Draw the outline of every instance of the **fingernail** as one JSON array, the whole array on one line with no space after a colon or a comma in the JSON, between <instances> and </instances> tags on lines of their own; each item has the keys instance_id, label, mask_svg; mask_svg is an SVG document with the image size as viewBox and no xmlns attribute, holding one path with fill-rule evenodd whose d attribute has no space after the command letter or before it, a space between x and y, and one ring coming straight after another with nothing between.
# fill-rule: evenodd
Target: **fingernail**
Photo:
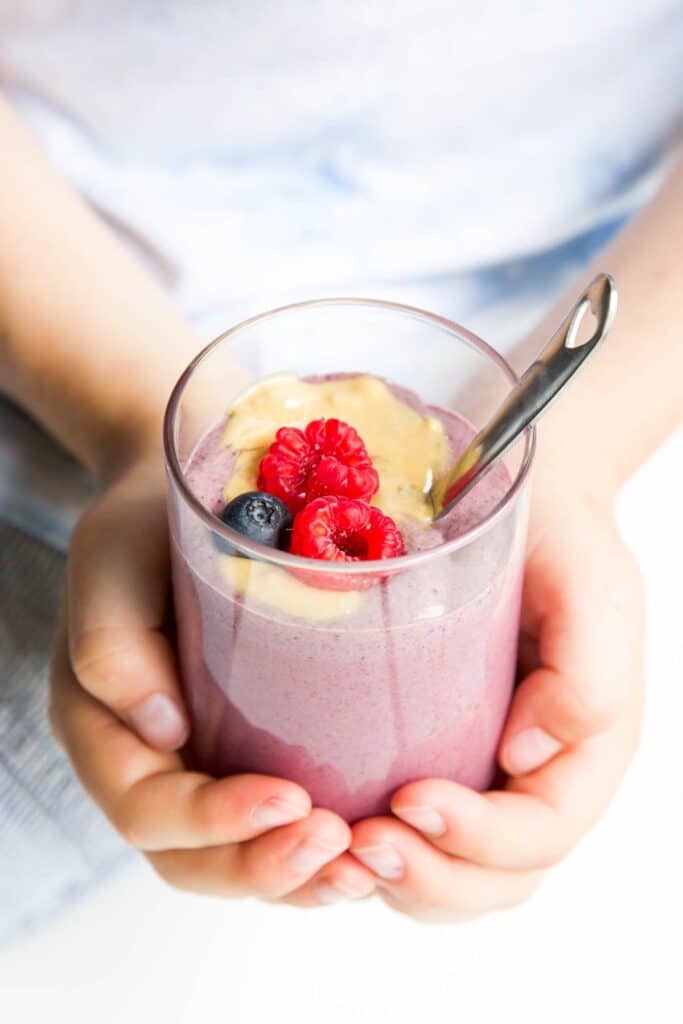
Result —
<instances>
[{"instance_id":1,"label":"fingernail","mask_svg":"<svg viewBox=\"0 0 683 1024\"><path fill-rule=\"evenodd\" d=\"M279 798L272 798L253 807L249 815L249 823L256 829L272 828L299 820L307 814L307 807L288 802Z\"/></svg>"},{"instance_id":2,"label":"fingernail","mask_svg":"<svg viewBox=\"0 0 683 1024\"><path fill-rule=\"evenodd\" d=\"M347 900L360 899L365 894L358 892L354 892L336 883L321 881L316 885L315 890L316 897L321 903L330 905L336 903Z\"/></svg>"},{"instance_id":3,"label":"fingernail","mask_svg":"<svg viewBox=\"0 0 683 1024\"><path fill-rule=\"evenodd\" d=\"M522 731L512 738L506 745L503 758L506 769L513 774L526 774L538 768L544 764L562 749L562 744L540 727L531 727Z\"/></svg>"},{"instance_id":4,"label":"fingernail","mask_svg":"<svg viewBox=\"0 0 683 1024\"><path fill-rule=\"evenodd\" d=\"M381 878L389 880L399 878L404 872L403 860L394 848L385 844L362 848L351 848L351 853L366 866Z\"/></svg>"},{"instance_id":5,"label":"fingernail","mask_svg":"<svg viewBox=\"0 0 683 1024\"><path fill-rule=\"evenodd\" d=\"M186 739L189 731L185 719L174 702L164 694L155 692L127 713L130 723L143 740L152 746L167 749L174 749L180 746Z\"/></svg>"},{"instance_id":6,"label":"fingernail","mask_svg":"<svg viewBox=\"0 0 683 1024\"><path fill-rule=\"evenodd\" d=\"M295 874L304 875L311 875L320 868L342 852L341 848L325 846L318 841L307 839L302 842L291 851L288 858L290 868Z\"/></svg>"},{"instance_id":7,"label":"fingernail","mask_svg":"<svg viewBox=\"0 0 683 1024\"><path fill-rule=\"evenodd\" d=\"M416 806L403 808L394 808L394 814L402 820L424 834L436 837L444 835L447 830L446 822L440 813L430 806Z\"/></svg>"}]
</instances>

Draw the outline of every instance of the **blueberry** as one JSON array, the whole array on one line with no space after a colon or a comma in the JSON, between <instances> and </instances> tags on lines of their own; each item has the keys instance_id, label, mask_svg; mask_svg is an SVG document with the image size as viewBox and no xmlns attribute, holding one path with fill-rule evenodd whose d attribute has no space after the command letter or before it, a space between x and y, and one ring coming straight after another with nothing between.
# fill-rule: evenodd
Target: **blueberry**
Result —
<instances>
[{"instance_id":1,"label":"blueberry","mask_svg":"<svg viewBox=\"0 0 683 1024\"><path fill-rule=\"evenodd\" d=\"M239 495L227 504L218 517L227 525L251 540L273 548L284 547L287 539L287 534L292 524L292 516L287 507L280 499L266 492L254 491ZM214 535L218 548L227 553L239 554L224 538Z\"/></svg>"}]
</instances>

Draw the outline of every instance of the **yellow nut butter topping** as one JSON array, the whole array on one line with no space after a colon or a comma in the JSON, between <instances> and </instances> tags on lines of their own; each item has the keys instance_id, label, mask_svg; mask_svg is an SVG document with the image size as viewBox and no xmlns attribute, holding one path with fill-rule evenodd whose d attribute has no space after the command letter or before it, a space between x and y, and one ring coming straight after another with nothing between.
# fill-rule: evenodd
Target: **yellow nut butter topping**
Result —
<instances>
[{"instance_id":1,"label":"yellow nut butter topping","mask_svg":"<svg viewBox=\"0 0 683 1024\"><path fill-rule=\"evenodd\" d=\"M425 417L394 395L384 382L368 374L313 382L284 374L262 379L239 397L231 409L221 440L228 448L238 453L232 475L223 492L226 502L245 492L257 489L258 466L273 440L278 429L284 426L304 428L311 420L334 417L351 424L361 436L380 478L380 489L371 501L400 525L406 518L429 523L434 515L428 496L433 480L448 467L449 447L443 424L437 417ZM238 557L220 556L220 571L230 588L240 596L293 617L318 622L351 616L361 609L369 594L365 591L323 589L308 585L282 567Z\"/></svg>"},{"instance_id":2,"label":"yellow nut butter topping","mask_svg":"<svg viewBox=\"0 0 683 1024\"><path fill-rule=\"evenodd\" d=\"M433 512L428 496L434 478L447 468L449 451L445 430L439 418L424 416L394 395L384 382L369 374L309 383L293 375L279 375L262 380L240 397L231 409L223 435L224 444L238 453L233 475L224 489L226 502L244 492L256 489L259 464L281 426L304 428L311 420L334 417L349 423L360 435L380 477L380 489L371 501L399 524L407 517L427 523L432 520Z\"/></svg>"},{"instance_id":3,"label":"yellow nut butter topping","mask_svg":"<svg viewBox=\"0 0 683 1024\"><path fill-rule=\"evenodd\" d=\"M290 616L316 622L341 618L354 614L361 608L367 597L367 591L345 591L317 588L308 585L289 572L277 566L245 558L221 554L219 561L221 574L234 592L246 599L248 606L252 600L279 610Z\"/></svg>"}]
</instances>

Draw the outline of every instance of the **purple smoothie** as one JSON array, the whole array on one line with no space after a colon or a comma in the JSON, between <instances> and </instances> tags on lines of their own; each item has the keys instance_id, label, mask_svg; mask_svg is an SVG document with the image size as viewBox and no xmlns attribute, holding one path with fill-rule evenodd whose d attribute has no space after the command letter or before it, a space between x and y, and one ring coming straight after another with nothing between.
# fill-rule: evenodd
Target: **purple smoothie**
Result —
<instances>
[{"instance_id":1,"label":"purple smoothie","mask_svg":"<svg viewBox=\"0 0 683 1024\"><path fill-rule=\"evenodd\" d=\"M205 531L172 502L171 526L175 605L182 673L192 721L192 751L197 765L215 775L252 772L291 778L308 790L315 805L331 808L350 821L388 811L390 793L409 780L427 777L449 778L480 790L488 788L496 771L496 749L511 696L515 668L524 536L518 517L503 512L486 532L455 552L443 553L442 545L479 524L499 503L511 485L507 469L500 463L457 505L440 530L402 524L409 552L434 546L435 558L391 576L364 593L358 607L337 618L314 622L267 604L249 594L237 596L220 571L220 556ZM197 446L185 469L188 485L208 509L218 513L224 504L223 491L236 457L221 442L223 424L218 424ZM444 424L453 457L463 450L475 430L457 415L429 408Z\"/></svg>"}]
</instances>

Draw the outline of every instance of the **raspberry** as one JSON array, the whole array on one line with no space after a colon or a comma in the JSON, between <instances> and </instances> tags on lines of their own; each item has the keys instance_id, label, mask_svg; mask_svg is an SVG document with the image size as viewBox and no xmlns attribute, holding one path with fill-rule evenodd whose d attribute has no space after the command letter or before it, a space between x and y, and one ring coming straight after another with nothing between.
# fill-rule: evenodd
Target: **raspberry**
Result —
<instances>
[{"instance_id":1,"label":"raspberry","mask_svg":"<svg viewBox=\"0 0 683 1024\"><path fill-rule=\"evenodd\" d=\"M292 530L290 552L301 556L334 562L350 562L382 560L399 556L405 552L403 536L392 519L363 500L332 496L316 498L304 507L295 518ZM375 578L367 576L330 576L304 572L297 574L311 584L336 589L364 589L375 583Z\"/></svg>"},{"instance_id":2,"label":"raspberry","mask_svg":"<svg viewBox=\"0 0 683 1024\"><path fill-rule=\"evenodd\" d=\"M379 478L361 438L352 426L335 418L313 420L303 431L297 428L283 427L278 430L274 441L260 463L257 487L281 499L295 514L314 498L329 495L351 498L370 499L379 489Z\"/></svg>"}]
</instances>

